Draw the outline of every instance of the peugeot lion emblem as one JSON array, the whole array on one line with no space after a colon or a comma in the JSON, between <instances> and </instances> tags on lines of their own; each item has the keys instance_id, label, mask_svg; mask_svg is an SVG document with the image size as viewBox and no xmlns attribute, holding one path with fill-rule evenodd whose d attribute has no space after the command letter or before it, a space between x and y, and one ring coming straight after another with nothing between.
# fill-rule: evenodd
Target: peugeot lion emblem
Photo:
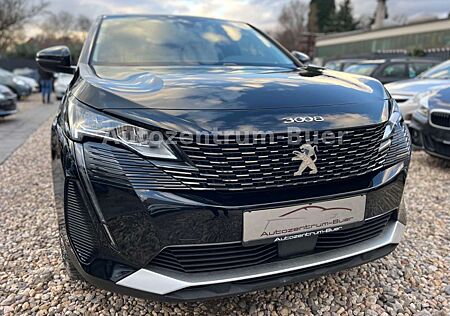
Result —
<instances>
[{"instance_id":1,"label":"peugeot lion emblem","mask_svg":"<svg viewBox=\"0 0 450 316\"><path fill-rule=\"evenodd\" d=\"M294 176L301 176L304 171L308 168L311 169L309 174L317 174L318 170L315 164L317 157L316 150L318 152L317 145L303 144L298 151L293 151L294 156L291 161L301 161L299 168L294 174Z\"/></svg>"}]
</instances>

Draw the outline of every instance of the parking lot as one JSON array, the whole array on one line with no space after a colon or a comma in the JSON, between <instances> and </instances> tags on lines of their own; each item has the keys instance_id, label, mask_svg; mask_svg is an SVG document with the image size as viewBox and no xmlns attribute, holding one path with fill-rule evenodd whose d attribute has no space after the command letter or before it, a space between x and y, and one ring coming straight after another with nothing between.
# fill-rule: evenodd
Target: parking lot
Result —
<instances>
[{"instance_id":1,"label":"parking lot","mask_svg":"<svg viewBox=\"0 0 450 316\"><path fill-rule=\"evenodd\" d=\"M52 193L49 138L51 115L57 105L46 106L40 105L34 97L19 105L24 112L0 123L0 132L9 133L17 127L24 131L14 143L20 145L22 140L26 141L0 165L0 221L1 225L0 238L0 314L10 315L85 314L152 315L191 314L228 315L296 315L300 314L329 315L450 315L450 215L450 163L429 156L422 152L413 153L405 196L409 209L408 219L409 224L403 241L393 254L372 263L338 273L296 284L215 301L173 304L150 301L124 296L98 289L83 282L68 281L59 253L57 224ZM44 124L28 137L32 130L44 120ZM5 134L1 134L2 143L5 139Z\"/></svg>"},{"instance_id":2,"label":"parking lot","mask_svg":"<svg viewBox=\"0 0 450 316\"><path fill-rule=\"evenodd\" d=\"M58 103L54 102L51 104L42 104L38 94L34 94L18 102L18 113L14 115L3 118L0 118L0 138L1 142L0 151L0 164L8 158L37 128L55 112Z\"/></svg>"}]
</instances>

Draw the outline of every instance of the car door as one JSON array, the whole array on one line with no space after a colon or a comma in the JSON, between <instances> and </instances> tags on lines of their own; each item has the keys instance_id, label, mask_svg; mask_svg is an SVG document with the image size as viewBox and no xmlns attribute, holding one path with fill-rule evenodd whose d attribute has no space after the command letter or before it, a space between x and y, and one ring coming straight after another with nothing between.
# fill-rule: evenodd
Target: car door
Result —
<instances>
[{"instance_id":1,"label":"car door","mask_svg":"<svg viewBox=\"0 0 450 316\"><path fill-rule=\"evenodd\" d=\"M408 77L407 68L407 64L403 62L391 62L393 63L388 63L380 67L376 74L374 77L381 81L383 84L387 83L401 80L409 78Z\"/></svg>"}]
</instances>

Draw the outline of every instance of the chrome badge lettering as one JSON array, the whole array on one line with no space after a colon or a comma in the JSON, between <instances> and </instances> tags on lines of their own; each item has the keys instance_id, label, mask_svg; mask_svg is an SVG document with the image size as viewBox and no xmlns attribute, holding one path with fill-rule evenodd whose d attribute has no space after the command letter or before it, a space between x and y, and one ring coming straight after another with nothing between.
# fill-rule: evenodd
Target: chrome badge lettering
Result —
<instances>
[{"instance_id":1,"label":"chrome badge lettering","mask_svg":"<svg viewBox=\"0 0 450 316\"><path fill-rule=\"evenodd\" d=\"M325 119L321 116L306 116L304 117L301 116L297 117L286 117L282 118L283 122L283 123L287 124L296 123L317 122L325 121L323 120Z\"/></svg>"}]
</instances>

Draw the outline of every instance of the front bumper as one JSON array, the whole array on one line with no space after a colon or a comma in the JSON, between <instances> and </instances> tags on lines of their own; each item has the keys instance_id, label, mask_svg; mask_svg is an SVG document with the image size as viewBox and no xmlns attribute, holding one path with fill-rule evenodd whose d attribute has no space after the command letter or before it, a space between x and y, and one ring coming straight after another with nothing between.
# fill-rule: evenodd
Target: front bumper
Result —
<instances>
[{"instance_id":1,"label":"front bumper","mask_svg":"<svg viewBox=\"0 0 450 316\"><path fill-rule=\"evenodd\" d=\"M390 223L384 234L375 239L364 242L357 245L317 255L306 256L274 264L260 265L256 269L252 268L235 270L229 270L222 274L183 275L145 269L140 269L126 277L116 282L94 276L88 273L77 265L80 274L89 282L101 288L131 296L168 301L197 301L203 299L210 299L240 294L256 290L266 289L295 283L340 271L364 264L383 257L394 251L402 237L405 227L401 222ZM69 249L72 260L77 260L73 253Z\"/></svg>"},{"instance_id":2,"label":"front bumper","mask_svg":"<svg viewBox=\"0 0 450 316\"><path fill-rule=\"evenodd\" d=\"M56 127L53 132L53 167L55 195L61 231L70 257L83 277L100 287L137 296L154 297L167 300L193 300L223 296L294 282L333 272L367 262L385 255L392 251L400 241L406 220L402 197L408 165L408 158L387 168L354 180L343 181L338 185L313 185L297 190L284 190L253 193L252 197L243 193L222 193L195 191L179 191L152 190L118 187L106 182L100 182L91 177L87 169L84 145L70 142ZM172 245L196 245L238 242L242 240L242 212L250 209L271 208L347 197L361 194L367 195L365 219L374 218L392 212L397 214L376 237L347 246L318 253L305 253L295 257L246 267L210 272L188 273L170 270L149 265L153 258L164 249ZM111 176L120 180L120 175L112 174Z\"/></svg>"},{"instance_id":3,"label":"front bumper","mask_svg":"<svg viewBox=\"0 0 450 316\"><path fill-rule=\"evenodd\" d=\"M431 155L441 158L450 159L450 130L442 128L435 127L430 125L428 117L426 117L418 113L414 113L411 122L409 126L413 145L421 148Z\"/></svg>"},{"instance_id":4,"label":"front bumper","mask_svg":"<svg viewBox=\"0 0 450 316\"><path fill-rule=\"evenodd\" d=\"M16 97L13 98L10 98L0 101L0 117L5 116L11 115L17 113Z\"/></svg>"},{"instance_id":5,"label":"front bumper","mask_svg":"<svg viewBox=\"0 0 450 316\"><path fill-rule=\"evenodd\" d=\"M0 110L0 117L2 117L12 115L17 113L17 110Z\"/></svg>"},{"instance_id":6,"label":"front bumper","mask_svg":"<svg viewBox=\"0 0 450 316\"><path fill-rule=\"evenodd\" d=\"M199 297L207 298L240 293L252 290L281 285L299 281L347 268L364 263L385 255L392 251L400 241L405 227L401 222L397 221L389 223L384 232L377 237L354 245L316 254L308 255L282 261L233 270L226 270L216 273L199 273L195 274L177 273L160 270L141 269L117 282L119 286L182 300L195 299Z\"/></svg>"},{"instance_id":7,"label":"front bumper","mask_svg":"<svg viewBox=\"0 0 450 316\"><path fill-rule=\"evenodd\" d=\"M29 86L20 86L18 84L15 88L15 90L19 97L26 97L32 94L32 88Z\"/></svg>"}]
</instances>

